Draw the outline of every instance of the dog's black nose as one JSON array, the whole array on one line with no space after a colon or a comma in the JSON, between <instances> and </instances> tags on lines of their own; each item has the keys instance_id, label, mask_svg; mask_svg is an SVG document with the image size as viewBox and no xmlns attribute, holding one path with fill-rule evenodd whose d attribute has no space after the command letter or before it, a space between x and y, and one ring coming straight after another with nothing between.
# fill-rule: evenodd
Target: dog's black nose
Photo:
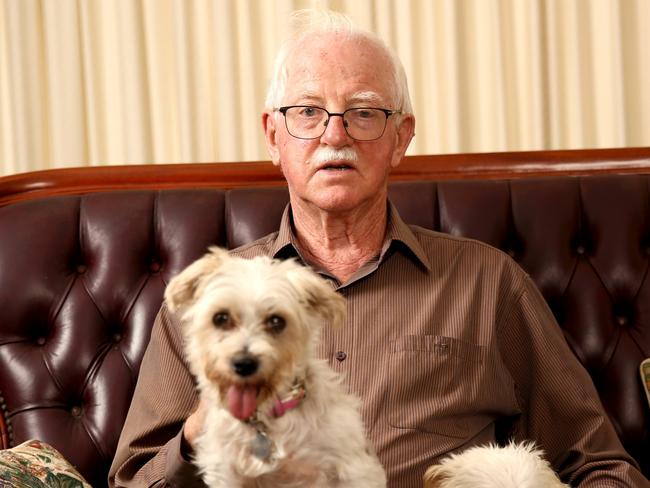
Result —
<instances>
[{"instance_id":1,"label":"dog's black nose","mask_svg":"<svg viewBox=\"0 0 650 488\"><path fill-rule=\"evenodd\" d=\"M233 359L231 363L233 369L237 375L244 377L250 376L256 372L259 366L258 360L249 356L245 356L247 357L242 357Z\"/></svg>"}]
</instances>

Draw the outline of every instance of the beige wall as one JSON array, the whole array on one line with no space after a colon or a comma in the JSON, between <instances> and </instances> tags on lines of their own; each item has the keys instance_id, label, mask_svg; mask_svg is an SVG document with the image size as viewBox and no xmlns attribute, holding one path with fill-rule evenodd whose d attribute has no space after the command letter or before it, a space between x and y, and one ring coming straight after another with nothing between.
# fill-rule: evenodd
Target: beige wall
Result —
<instances>
[{"instance_id":1,"label":"beige wall","mask_svg":"<svg viewBox=\"0 0 650 488\"><path fill-rule=\"evenodd\" d=\"M408 76L417 119L417 133L409 154L650 145L650 0L70 0L0 0L0 175L55 167L107 164L258 160L267 158L259 121L272 59L283 33L286 14L295 8L324 5L347 13L359 24L378 32L403 60Z\"/></svg>"}]
</instances>

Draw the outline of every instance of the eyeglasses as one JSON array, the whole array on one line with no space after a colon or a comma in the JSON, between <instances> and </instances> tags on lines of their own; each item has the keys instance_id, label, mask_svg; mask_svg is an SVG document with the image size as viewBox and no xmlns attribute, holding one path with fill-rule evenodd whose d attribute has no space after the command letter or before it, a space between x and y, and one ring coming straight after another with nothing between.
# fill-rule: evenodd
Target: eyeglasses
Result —
<instances>
[{"instance_id":1,"label":"eyeglasses","mask_svg":"<svg viewBox=\"0 0 650 488\"><path fill-rule=\"evenodd\" d=\"M341 113L331 113L320 107L299 105L282 107L275 109L284 115L287 130L293 137L301 139L313 139L320 138L324 133L329 123L331 117L336 116L342 117L344 127L349 137L358 141L370 141L380 138L384 133L388 118L392 115L401 113L401 111L365 107L348 109Z\"/></svg>"}]
</instances>

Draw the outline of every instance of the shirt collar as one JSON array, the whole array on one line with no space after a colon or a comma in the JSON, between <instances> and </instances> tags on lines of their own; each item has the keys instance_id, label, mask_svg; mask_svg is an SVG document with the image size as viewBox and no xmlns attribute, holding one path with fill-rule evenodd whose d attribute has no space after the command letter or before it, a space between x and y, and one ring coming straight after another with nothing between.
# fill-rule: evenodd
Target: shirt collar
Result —
<instances>
[{"instance_id":1,"label":"shirt collar","mask_svg":"<svg viewBox=\"0 0 650 488\"><path fill-rule=\"evenodd\" d=\"M388 221L386 234L378 262L383 261L387 255L388 251L394 251L399 250L424 266L427 270L431 271L431 263L417 238L410 227L403 221L394 205L388 201ZM279 230L272 248L272 254L274 258L285 259L293 257L300 257L300 255L293 230L291 208L289 203L285 208L282 217Z\"/></svg>"},{"instance_id":2,"label":"shirt collar","mask_svg":"<svg viewBox=\"0 0 650 488\"><path fill-rule=\"evenodd\" d=\"M292 217L290 204L287 204L283 212L281 220L280 227L271 251L274 258L285 259L299 256L297 245L295 243L295 238L292 226Z\"/></svg>"},{"instance_id":3,"label":"shirt collar","mask_svg":"<svg viewBox=\"0 0 650 488\"><path fill-rule=\"evenodd\" d=\"M389 201L387 230L381 257L383 259L385 252L389 249L397 247L395 243L401 243L403 248L409 252L412 258L414 258L418 261L429 271L431 270L431 263L423 248L410 226L403 221L394 205Z\"/></svg>"}]
</instances>

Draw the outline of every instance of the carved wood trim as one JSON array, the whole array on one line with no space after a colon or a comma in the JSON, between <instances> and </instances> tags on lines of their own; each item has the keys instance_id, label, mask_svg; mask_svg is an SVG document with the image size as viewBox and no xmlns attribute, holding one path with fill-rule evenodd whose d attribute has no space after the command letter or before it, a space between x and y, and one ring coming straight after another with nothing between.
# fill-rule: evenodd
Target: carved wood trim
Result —
<instances>
[{"instance_id":1,"label":"carved wood trim","mask_svg":"<svg viewBox=\"0 0 650 488\"><path fill-rule=\"evenodd\" d=\"M0 178L0 206L15 202L57 195L80 194L111 190L152 189L223 188L280 186L285 184L281 172L269 161L234 163L196 163L116 166L101 166L47 170L13 175ZM627 173L650 173L650 147L636 148L486 153L476 153L445 155L407 156L391 175L391 180L503 179L568 175L581 175Z\"/></svg>"}]
</instances>

